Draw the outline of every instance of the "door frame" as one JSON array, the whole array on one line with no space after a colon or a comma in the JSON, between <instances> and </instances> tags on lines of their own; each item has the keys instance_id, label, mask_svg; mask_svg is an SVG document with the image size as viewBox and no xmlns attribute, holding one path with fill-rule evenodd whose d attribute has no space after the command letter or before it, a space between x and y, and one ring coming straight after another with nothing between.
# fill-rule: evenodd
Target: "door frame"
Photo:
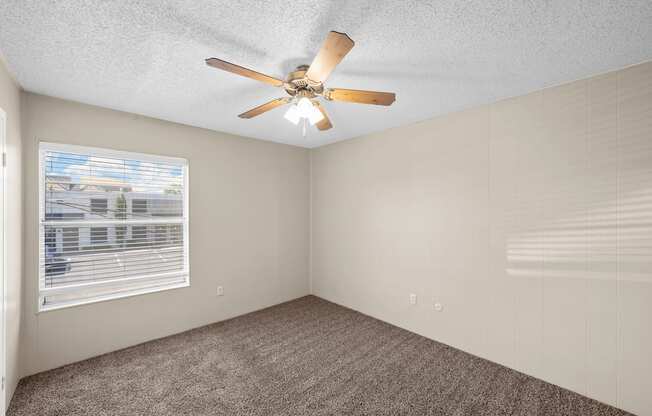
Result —
<instances>
[{"instance_id":1,"label":"door frame","mask_svg":"<svg viewBox=\"0 0 652 416\"><path fill-rule=\"evenodd\" d=\"M0 337L0 375L2 385L0 389L0 415L4 416L7 402L6 392L7 384L6 380L7 370L6 347L7 317L6 319L7 293L7 255L6 232L7 227L6 202L6 189L7 185L6 174L6 139L7 123L6 112L0 107L0 153L1 157L0 164L0 242L1 246L0 253Z\"/></svg>"}]
</instances>

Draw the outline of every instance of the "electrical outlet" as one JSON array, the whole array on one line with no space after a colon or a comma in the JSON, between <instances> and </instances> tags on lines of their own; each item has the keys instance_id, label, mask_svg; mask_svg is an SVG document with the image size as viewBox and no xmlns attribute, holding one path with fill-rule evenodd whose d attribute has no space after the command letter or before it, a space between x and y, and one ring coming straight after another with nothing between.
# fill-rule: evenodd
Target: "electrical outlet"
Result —
<instances>
[{"instance_id":1,"label":"electrical outlet","mask_svg":"<svg viewBox=\"0 0 652 416\"><path fill-rule=\"evenodd\" d=\"M416 305L417 301L417 295L415 294L410 294L409 297L409 301L410 305Z\"/></svg>"},{"instance_id":2,"label":"electrical outlet","mask_svg":"<svg viewBox=\"0 0 652 416\"><path fill-rule=\"evenodd\" d=\"M224 295L224 291L222 286L218 286L217 289L217 296L222 296Z\"/></svg>"}]
</instances>

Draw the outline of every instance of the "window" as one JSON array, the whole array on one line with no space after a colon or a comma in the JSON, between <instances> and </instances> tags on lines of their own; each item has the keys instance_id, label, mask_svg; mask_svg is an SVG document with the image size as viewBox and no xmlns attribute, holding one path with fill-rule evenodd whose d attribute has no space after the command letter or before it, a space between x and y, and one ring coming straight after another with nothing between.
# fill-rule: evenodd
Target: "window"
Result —
<instances>
[{"instance_id":1,"label":"window","mask_svg":"<svg viewBox=\"0 0 652 416\"><path fill-rule=\"evenodd\" d=\"M147 243L147 228L146 226L138 225L139 226L136 225L132 226L132 238L133 242L139 244L143 244Z\"/></svg>"},{"instance_id":2,"label":"window","mask_svg":"<svg viewBox=\"0 0 652 416\"><path fill-rule=\"evenodd\" d=\"M91 227L90 232L91 232L90 237L90 241L91 245L89 248L92 250L98 246L96 245L103 244L108 244L108 227Z\"/></svg>"},{"instance_id":3,"label":"window","mask_svg":"<svg viewBox=\"0 0 652 416\"><path fill-rule=\"evenodd\" d=\"M147 200L141 199L134 199L132 202L132 213L135 214L146 214L147 212Z\"/></svg>"},{"instance_id":4,"label":"window","mask_svg":"<svg viewBox=\"0 0 652 416\"><path fill-rule=\"evenodd\" d=\"M62 236L62 248L64 252L75 252L79 251L79 228L75 227L64 227L61 232Z\"/></svg>"},{"instance_id":5,"label":"window","mask_svg":"<svg viewBox=\"0 0 652 416\"><path fill-rule=\"evenodd\" d=\"M92 198L91 200L90 198L90 205L91 213L97 214L101 216L105 216L108 212L108 201L109 200L105 199Z\"/></svg>"},{"instance_id":6,"label":"window","mask_svg":"<svg viewBox=\"0 0 652 416\"><path fill-rule=\"evenodd\" d=\"M60 144L40 143L40 212L39 307L41 311L79 304L180 287L189 286L187 163L184 159L146 155Z\"/></svg>"}]
</instances>

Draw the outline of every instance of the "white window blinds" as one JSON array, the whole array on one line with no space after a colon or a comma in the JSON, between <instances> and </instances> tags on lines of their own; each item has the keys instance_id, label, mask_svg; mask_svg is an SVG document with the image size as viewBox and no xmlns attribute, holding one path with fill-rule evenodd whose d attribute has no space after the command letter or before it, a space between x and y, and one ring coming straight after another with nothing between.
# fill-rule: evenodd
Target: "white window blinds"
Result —
<instances>
[{"instance_id":1,"label":"white window blinds","mask_svg":"<svg viewBox=\"0 0 652 416\"><path fill-rule=\"evenodd\" d=\"M183 159L138 154L60 144L40 143L39 305L44 310L184 286L189 285L187 162Z\"/></svg>"}]
</instances>

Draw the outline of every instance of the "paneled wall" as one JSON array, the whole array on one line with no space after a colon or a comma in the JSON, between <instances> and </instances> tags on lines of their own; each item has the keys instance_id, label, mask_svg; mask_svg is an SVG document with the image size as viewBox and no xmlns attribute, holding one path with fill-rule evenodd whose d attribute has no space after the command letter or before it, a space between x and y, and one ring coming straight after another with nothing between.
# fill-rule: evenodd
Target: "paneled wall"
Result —
<instances>
[{"instance_id":1,"label":"paneled wall","mask_svg":"<svg viewBox=\"0 0 652 416\"><path fill-rule=\"evenodd\" d=\"M652 63L648 63L463 112L312 150L312 162L312 291L317 295L637 414L652 414L652 160ZM408 294L418 294L417 306L409 305ZM434 302L443 304L442 312L434 310Z\"/></svg>"}]
</instances>

